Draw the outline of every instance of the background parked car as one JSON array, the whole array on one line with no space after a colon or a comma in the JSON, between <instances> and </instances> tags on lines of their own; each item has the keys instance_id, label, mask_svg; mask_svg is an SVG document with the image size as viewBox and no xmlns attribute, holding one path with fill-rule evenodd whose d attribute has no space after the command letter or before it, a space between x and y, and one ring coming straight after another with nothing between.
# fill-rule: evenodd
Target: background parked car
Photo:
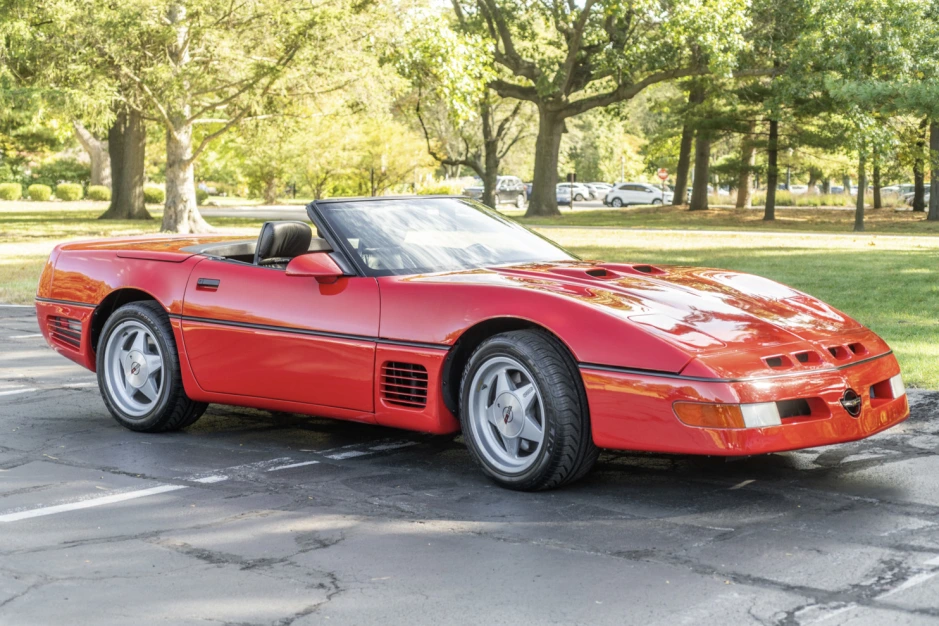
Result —
<instances>
[{"instance_id":1,"label":"background parked car","mask_svg":"<svg viewBox=\"0 0 939 626\"><path fill-rule=\"evenodd\" d=\"M595 196L591 189L586 185L582 183L576 183L565 182L561 183L558 183L558 187L565 186L567 187L572 196L574 201L583 201L594 198Z\"/></svg>"},{"instance_id":2,"label":"background parked car","mask_svg":"<svg viewBox=\"0 0 939 626\"><path fill-rule=\"evenodd\" d=\"M671 202L672 192L667 192L663 195L662 190L650 184L644 183L622 183L617 185L604 196L604 204L608 206L619 207L633 205L660 205L666 202Z\"/></svg>"},{"instance_id":3,"label":"background parked car","mask_svg":"<svg viewBox=\"0 0 939 626\"><path fill-rule=\"evenodd\" d=\"M572 206L571 184L566 183L558 184L556 190L557 204L560 205Z\"/></svg>"},{"instance_id":4,"label":"background parked car","mask_svg":"<svg viewBox=\"0 0 939 626\"><path fill-rule=\"evenodd\" d=\"M528 195L525 184L517 176L498 176L495 195L497 204L513 204L519 208L524 208L526 204ZM474 186L463 188L463 195L478 200L482 198L484 188L481 184Z\"/></svg>"},{"instance_id":5,"label":"background parked car","mask_svg":"<svg viewBox=\"0 0 939 626\"><path fill-rule=\"evenodd\" d=\"M614 186L608 183L598 182L592 182L590 183L584 183L593 193L592 198L603 198Z\"/></svg>"}]
</instances>

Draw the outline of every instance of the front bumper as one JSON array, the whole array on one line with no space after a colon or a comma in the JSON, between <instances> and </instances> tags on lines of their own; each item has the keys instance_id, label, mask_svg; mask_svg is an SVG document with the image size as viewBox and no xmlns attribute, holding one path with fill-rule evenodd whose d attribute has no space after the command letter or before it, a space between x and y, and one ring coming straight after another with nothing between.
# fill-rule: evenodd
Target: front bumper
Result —
<instances>
[{"instance_id":1,"label":"front bumper","mask_svg":"<svg viewBox=\"0 0 939 626\"><path fill-rule=\"evenodd\" d=\"M747 380L734 382L601 369L582 366L581 370L587 393L594 441L600 448L724 456L745 456L814 447L863 439L903 421L910 414L906 395L894 398L872 398L871 387L898 374L900 369L894 355L887 354L844 369L819 371L792 376ZM804 398L813 400L813 415L783 419L782 425L757 428L732 429L689 426L680 421L673 410L674 402L737 403L777 402ZM862 397L862 409L858 417L851 417L841 404L841 398L849 387Z\"/></svg>"}]
</instances>

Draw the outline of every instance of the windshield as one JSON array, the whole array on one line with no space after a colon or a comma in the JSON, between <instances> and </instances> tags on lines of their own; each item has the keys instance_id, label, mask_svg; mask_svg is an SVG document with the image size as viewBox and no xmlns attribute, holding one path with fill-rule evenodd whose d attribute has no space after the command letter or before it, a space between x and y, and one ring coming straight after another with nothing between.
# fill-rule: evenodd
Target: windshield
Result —
<instances>
[{"instance_id":1,"label":"windshield","mask_svg":"<svg viewBox=\"0 0 939 626\"><path fill-rule=\"evenodd\" d=\"M551 242L471 200L454 198L403 199L320 203L316 205L327 224L366 274L372 276L405 275L460 270L521 263L569 260L575 258Z\"/></svg>"}]
</instances>

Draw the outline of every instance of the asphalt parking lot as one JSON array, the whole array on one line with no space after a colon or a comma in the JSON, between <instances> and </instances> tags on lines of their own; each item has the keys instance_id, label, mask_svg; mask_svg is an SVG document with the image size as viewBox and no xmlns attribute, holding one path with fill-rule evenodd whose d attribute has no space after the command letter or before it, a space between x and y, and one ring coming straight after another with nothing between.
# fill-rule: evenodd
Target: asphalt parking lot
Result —
<instances>
[{"instance_id":1,"label":"asphalt parking lot","mask_svg":"<svg viewBox=\"0 0 939 626\"><path fill-rule=\"evenodd\" d=\"M531 495L498 489L477 472L460 440L216 405L188 432L145 436L122 429L107 415L92 374L51 352L39 336L32 308L0 307L0 625L67 624L398 624L486 623L491 624L939 624L939 392L911 391L912 419L890 431L860 443L732 461L635 454L605 454L590 477L563 490Z\"/></svg>"}]
</instances>

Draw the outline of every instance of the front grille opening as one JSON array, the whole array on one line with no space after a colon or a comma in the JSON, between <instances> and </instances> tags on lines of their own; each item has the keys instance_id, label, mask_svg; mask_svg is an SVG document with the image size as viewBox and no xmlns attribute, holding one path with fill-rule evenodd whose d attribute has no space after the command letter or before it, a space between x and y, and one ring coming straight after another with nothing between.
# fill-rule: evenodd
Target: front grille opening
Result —
<instances>
[{"instance_id":1,"label":"front grille opening","mask_svg":"<svg viewBox=\"0 0 939 626\"><path fill-rule=\"evenodd\" d=\"M594 277L607 277L611 276L610 272L603 268L592 268L594 269L585 270L587 274Z\"/></svg>"},{"instance_id":2,"label":"front grille opening","mask_svg":"<svg viewBox=\"0 0 939 626\"><path fill-rule=\"evenodd\" d=\"M852 353L856 355L863 355L867 353L867 349L860 343L852 343L847 346Z\"/></svg>"},{"instance_id":3,"label":"front grille opening","mask_svg":"<svg viewBox=\"0 0 939 626\"><path fill-rule=\"evenodd\" d=\"M808 399L794 399L775 402L781 419L787 419L801 417L810 417L812 414L811 406Z\"/></svg>"},{"instance_id":4,"label":"front grille opening","mask_svg":"<svg viewBox=\"0 0 939 626\"><path fill-rule=\"evenodd\" d=\"M832 346L828 348L829 353L837 360L844 360L850 358L852 353L844 346Z\"/></svg>"},{"instance_id":5,"label":"front grille opening","mask_svg":"<svg viewBox=\"0 0 939 626\"><path fill-rule=\"evenodd\" d=\"M790 359L786 356L782 355L773 356L764 358L764 362L771 368L777 369L791 367L792 363Z\"/></svg>"},{"instance_id":6,"label":"front grille opening","mask_svg":"<svg viewBox=\"0 0 939 626\"><path fill-rule=\"evenodd\" d=\"M428 375L425 367L417 364L398 362L385 362L382 368L381 385L381 396L390 404L411 408L422 408L426 406L428 389Z\"/></svg>"},{"instance_id":7,"label":"front grille opening","mask_svg":"<svg viewBox=\"0 0 939 626\"><path fill-rule=\"evenodd\" d=\"M82 323L76 319L59 316L50 316L48 319L48 325L51 339L60 344L76 349L80 348L81 341Z\"/></svg>"},{"instance_id":8,"label":"front grille opening","mask_svg":"<svg viewBox=\"0 0 939 626\"><path fill-rule=\"evenodd\" d=\"M641 265L634 265L632 266L634 270L642 273L651 274L664 274L665 271L657 267L646 264Z\"/></svg>"},{"instance_id":9,"label":"front grille opening","mask_svg":"<svg viewBox=\"0 0 939 626\"><path fill-rule=\"evenodd\" d=\"M820 359L819 355L813 351L806 351L800 352L794 355L797 361L802 364L809 363L818 363Z\"/></svg>"}]
</instances>

